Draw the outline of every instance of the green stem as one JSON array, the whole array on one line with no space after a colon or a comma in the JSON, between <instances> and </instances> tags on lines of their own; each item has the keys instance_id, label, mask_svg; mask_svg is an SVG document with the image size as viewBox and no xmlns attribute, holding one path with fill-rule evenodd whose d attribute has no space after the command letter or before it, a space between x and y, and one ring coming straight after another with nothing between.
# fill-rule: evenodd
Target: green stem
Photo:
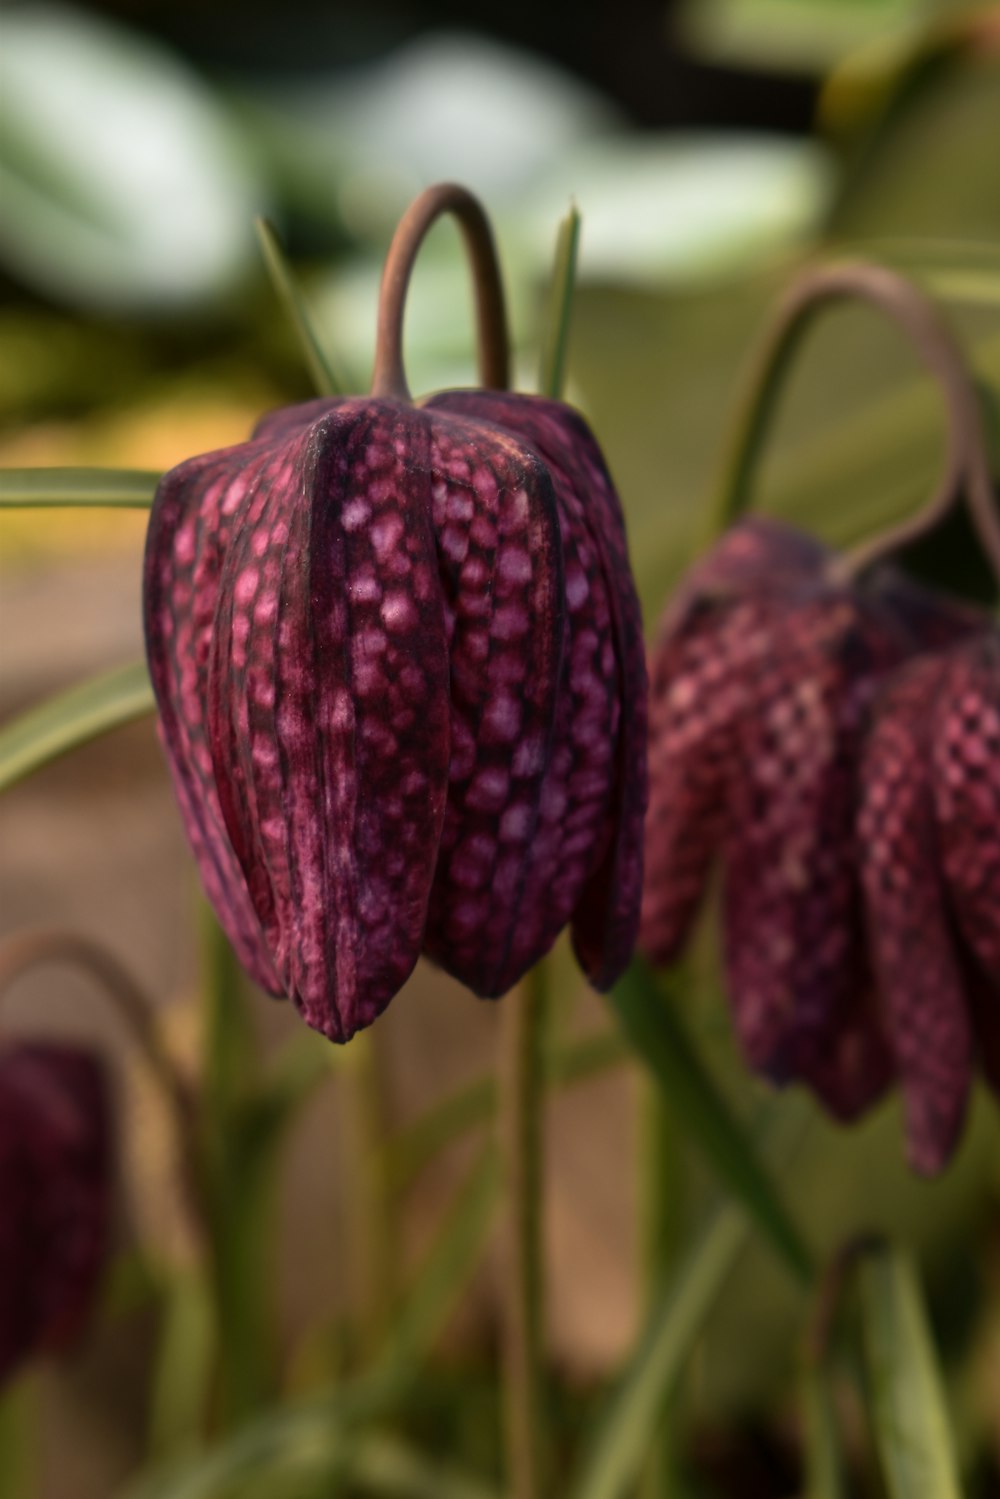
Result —
<instances>
[{"instance_id":1,"label":"green stem","mask_svg":"<svg viewBox=\"0 0 1000 1499\"><path fill-rule=\"evenodd\" d=\"M575 279L581 220L576 205L572 206L560 225L557 238L550 295L549 313L541 351L539 389L542 394L553 399L561 399L564 391L570 321Z\"/></svg>"},{"instance_id":2,"label":"green stem","mask_svg":"<svg viewBox=\"0 0 1000 1499\"><path fill-rule=\"evenodd\" d=\"M547 977L544 962L536 965L524 982L503 1001L500 1120L508 1217L507 1265L504 1280L504 1380L508 1481L511 1499L543 1499L544 1436L542 1360L543 1287L542 1187L544 1098L541 1039L546 1001Z\"/></svg>"},{"instance_id":3,"label":"green stem","mask_svg":"<svg viewBox=\"0 0 1000 1499\"><path fill-rule=\"evenodd\" d=\"M428 1109L411 1125L386 1143L386 1168L391 1189L399 1193L444 1148L476 1127L489 1123L496 1113L499 1089L496 1078L487 1077L467 1085ZM617 1030L604 1030L573 1042L546 1050L543 1059L546 1086L565 1087L589 1079L625 1061L630 1054L626 1043Z\"/></svg>"},{"instance_id":4,"label":"green stem","mask_svg":"<svg viewBox=\"0 0 1000 1499\"><path fill-rule=\"evenodd\" d=\"M276 229L267 218L257 217L254 224L262 254L274 288L295 330L317 394L321 396L338 396L343 394L344 386L335 373L331 363L318 338L313 321L287 259Z\"/></svg>"},{"instance_id":5,"label":"green stem","mask_svg":"<svg viewBox=\"0 0 1000 1499\"><path fill-rule=\"evenodd\" d=\"M350 1048L347 1079L355 1142L347 1168L352 1191L351 1217L356 1249L355 1273L361 1317L361 1348L365 1362L370 1362L387 1338L396 1297L395 1269L398 1246L393 1219L394 1194L390 1183L385 1146L388 1129L383 1053L377 1033L373 1029L356 1036Z\"/></svg>"},{"instance_id":6,"label":"green stem","mask_svg":"<svg viewBox=\"0 0 1000 1499\"><path fill-rule=\"evenodd\" d=\"M904 332L942 390L948 415L947 448L942 473L931 500L915 515L859 549L846 560L849 573L858 572L921 537L942 520L967 486L972 514L984 548L998 565L997 540L983 496L983 436L977 393L960 348L934 304L908 279L880 265L859 262L814 268L804 273L785 293L756 357L737 416L710 514L710 541L735 521L749 507L752 481L787 375L806 332L821 309L842 299L866 301L881 310Z\"/></svg>"}]
</instances>

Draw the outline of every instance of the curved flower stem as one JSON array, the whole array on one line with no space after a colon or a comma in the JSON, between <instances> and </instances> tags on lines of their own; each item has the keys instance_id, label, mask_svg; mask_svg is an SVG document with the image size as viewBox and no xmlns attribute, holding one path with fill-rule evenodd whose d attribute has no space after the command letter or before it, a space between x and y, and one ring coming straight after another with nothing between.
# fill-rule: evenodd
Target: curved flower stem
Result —
<instances>
[{"instance_id":1,"label":"curved flower stem","mask_svg":"<svg viewBox=\"0 0 1000 1499\"><path fill-rule=\"evenodd\" d=\"M503 1001L500 1094L500 1125L508 1214L504 1298L505 1415L510 1499L543 1499L544 1486L542 1339L543 1269L542 1200L544 1098L541 1037L546 1004L547 978L545 961L538 963L519 987Z\"/></svg>"},{"instance_id":2,"label":"curved flower stem","mask_svg":"<svg viewBox=\"0 0 1000 1499\"><path fill-rule=\"evenodd\" d=\"M965 490L981 544L995 568L1000 569L1000 527L996 520L978 394L960 347L935 306L910 280L894 271L869 262L852 262L808 270L793 284L782 299L755 360L711 513L711 534L713 538L748 508L754 469L761 454L782 388L800 343L818 311L837 300L862 300L876 306L903 330L942 390L947 410L947 445L942 473L930 501L915 515L852 552L840 566L852 576L925 535L939 523Z\"/></svg>"},{"instance_id":3,"label":"curved flower stem","mask_svg":"<svg viewBox=\"0 0 1000 1499\"><path fill-rule=\"evenodd\" d=\"M472 267L477 307L480 376L483 387L506 390L509 383L509 342L503 288L493 234L481 204L470 192L455 183L441 183L427 189L408 208L397 228L385 262L380 291L375 360L371 395L410 401L402 354L403 318L408 287L418 251L431 225L448 212L459 221Z\"/></svg>"},{"instance_id":4,"label":"curved flower stem","mask_svg":"<svg viewBox=\"0 0 1000 1499\"><path fill-rule=\"evenodd\" d=\"M199 1244L207 1240L206 1215L194 1101L186 1083L166 1049L156 1027L150 1002L125 968L101 946L76 934L58 931L44 931L8 937L0 946L0 995L15 979L42 963L65 963L86 971L104 991L143 1056L164 1100L173 1130L181 1179L182 1196Z\"/></svg>"}]
</instances>

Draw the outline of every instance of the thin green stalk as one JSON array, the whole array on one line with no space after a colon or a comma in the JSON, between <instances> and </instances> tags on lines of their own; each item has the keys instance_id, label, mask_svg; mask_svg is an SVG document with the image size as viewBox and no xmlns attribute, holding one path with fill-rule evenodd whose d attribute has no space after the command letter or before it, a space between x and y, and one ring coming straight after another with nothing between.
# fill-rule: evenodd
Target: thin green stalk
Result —
<instances>
[{"instance_id":1,"label":"thin green stalk","mask_svg":"<svg viewBox=\"0 0 1000 1499\"><path fill-rule=\"evenodd\" d=\"M503 1003L500 1123L507 1211L507 1260L504 1281L504 1386L508 1483L511 1499L544 1499L544 1396L542 1370L543 1279L542 1202L544 1092L541 1047L547 987L546 965L541 961Z\"/></svg>"},{"instance_id":2,"label":"thin green stalk","mask_svg":"<svg viewBox=\"0 0 1000 1499\"><path fill-rule=\"evenodd\" d=\"M337 396L343 393L344 385L338 378L314 328L314 324L274 226L265 217L257 217L254 222L260 248L274 288L296 332L306 364L318 396Z\"/></svg>"},{"instance_id":3,"label":"thin green stalk","mask_svg":"<svg viewBox=\"0 0 1000 1499\"><path fill-rule=\"evenodd\" d=\"M540 393L554 399L561 399L564 391L569 332L579 242L581 218L574 204L560 224L557 238L550 294L549 312L545 327L540 358L539 387Z\"/></svg>"},{"instance_id":4,"label":"thin green stalk","mask_svg":"<svg viewBox=\"0 0 1000 1499\"><path fill-rule=\"evenodd\" d=\"M361 1351L367 1363L386 1339L395 1300L395 1268L397 1245L393 1208L395 1199L386 1167L387 1112L384 1079L384 1059L376 1031L370 1030L355 1036L348 1051L347 1102L352 1114L352 1148L345 1162L350 1195L349 1216L355 1250L354 1276L356 1283Z\"/></svg>"},{"instance_id":5,"label":"thin green stalk","mask_svg":"<svg viewBox=\"0 0 1000 1499\"><path fill-rule=\"evenodd\" d=\"M160 477L158 473L148 471L66 467L58 468L41 467L1 469L0 474L0 507L97 507L149 509Z\"/></svg>"},{"instance_id":6,"label":"thin green stalk","mask_svg":"<svg viewBox=\"0 0 1000 1499\"><path fill-rule=\"evenodd\" d=\"M653 1317L678 1255L681 1156L676 1118L655 1081L644 1078L639 1097L640 1116L639 1183L641 1274L647 1318ZM661 1499L673 1491L675 1468L672 1409L668 1406L653 1435L644 1466L639 1499Z\"/></svg>"}]
</instances>

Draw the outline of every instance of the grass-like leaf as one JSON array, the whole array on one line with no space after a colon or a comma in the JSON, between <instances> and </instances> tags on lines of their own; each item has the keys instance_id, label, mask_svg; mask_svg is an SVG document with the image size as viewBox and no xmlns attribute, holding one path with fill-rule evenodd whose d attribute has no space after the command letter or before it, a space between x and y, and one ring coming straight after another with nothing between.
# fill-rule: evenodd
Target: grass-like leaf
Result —
<instances>
[{"instance_id":1,"label":"grass-like leaf","mask_svg":"<svg viewBox=\"0 0 1000 1499\"><path fill-rule=\"evenodd\" d=\"M267 1492L282 1492L281 1474L336 1467L337 1474L357 1475L373 1493L456 1495L476 1499L488 1493L474 1480L428 1467L423 1471L440 1479L441 1488L390 1487L387 1467L372 1456L371 1440L357 1428L388 1413L406 1393L481 1257L499 1195L500 1175L495 1146L489 1144L471 1168L397 1313L393 1336L373 1369L356 1379L262 1414L209 1452L150 1475L127 1488L128 1499L225 1499L245 1494L251 1481L261 1477Z\"/></svg>"},{"instance_id":2,"label":"grass-like leaf","mask_svg":"<svg viewBox=\"0 0 1000 1499\"><path fill-rule=\"evenodd\" d=\"M748 1238L748 1226L744 1214L732 1205L718 1208L682 1261L673 1280L652 1313L640 1345L614 1395L584 1461L581 1479L571 1490L572 1499L623 1499L633 1491L667 1403L706 1319Z\"/></svg>"},{"instance_id":3,"label":"grass-like leaf","mask_svg":"<svg viewBox=\"0 0 1000 1499\"><path fill-rule=\"evenodd\" d=\"M700 1059L646 964L637 957L609 998L628 1039L657 1082L668 1105L674 1109L683 1127L705 1152L723 1181L742 1203L755 1224L799 1279L807 1283L813 1274L812 1257L790 1217L765 1167L759 1160L747 1128L735 1118Z\"/></svg>"},{"instance_id":4,"label":"grass-like leaf","mask_svg":"<svg viewBox=\"0 0 1000 1499\"><path fill-rule=\"evenodd\" d=\"M962 1499L939 1367L916 1273L907 1255L887 1245L867 1252L856 1271L862 1318L862 1333L869 1409L885 1484L891 1499Z\"/></svg>"},{"instance_id":5,"label":"grass-like leaf","mask_svg":"<svg viewBox=\"0 0 1000 1499\"><path fill-rule=\"evenodd\" d=\"M549 311L544 333L540 364L539 389L543 395L560 400L564 391L569 332L580 230L580 215L574 204L560 225L557 237L550 297Z\"/></svg>"},{"instance_id":6,"label":"grass-like leaf","mask_svg":"<svg viewBox=\"0 0 1000 1499\"><path fill-rule=\"evenodd\" d=\"M7 788L47 763L105 733L152 712L155 706L152 690L144 663L139 662L104 673L49 699L0 728L0 791Z\"/></svg>"},{"instance_id":7,"label":"grass-like leaf","mask_svg":"<svg viewBox=\"0 0 1000 1499\"><path fill-rule=\"evenodd\" d=\"M314 324L275 228L266 218L259 217L254 221L261 251L274 288L295 330L309 372L318 395L325 396L337 396L343 393L343 383L336 374L315 330Z\"/></svg>"},{"instance_id":8,"label":"grass-like leaf","mask_svg":"<svg viewBox=\"0 0 1000 1499\"><path fill-rule=\"evenodd\" d=\"M157 472L137 470L65 467L37 467L0 469L0 508L27 507L51 508L56 507L149 508L160 476Z\"/></svg>"},{"instance_id":9,"label":"grass-like leaf","mask_svg":"<svg viewBox=\"0 0 1000 1499\"><path fill-rule=\"evenodd\" d=\"M807 1499L846 1499L836 1422L828 1376L824 1368L811 1365L803 1371L801 1387L805 1470Z\"/></svg>"}]
</instances>

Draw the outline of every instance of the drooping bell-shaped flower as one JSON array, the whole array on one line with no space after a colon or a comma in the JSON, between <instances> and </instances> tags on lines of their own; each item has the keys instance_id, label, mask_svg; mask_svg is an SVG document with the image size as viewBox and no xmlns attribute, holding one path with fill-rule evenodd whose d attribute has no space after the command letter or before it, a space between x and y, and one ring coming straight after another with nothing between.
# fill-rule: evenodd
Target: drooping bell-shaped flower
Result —
<instances>
[{"instance_id":1,"label":"drooping bell-shaped flower","mask_svg":"<svg viewBox=\"0 0 1000 1499\"><path fill-rule=\"evenodd\" d=\"M419 199L387 264L384 296L397 298L389 372L382 342L372 397L313 401L265 417L248 443L184 463L161 482L150 521L145 570L145 633L162 737L187 829L209 897L243 962L265 990L292 997L309 1024L340 1041L376 1018L424 952L481 996L501 995L547 950L568 922L584 971L598 987L610 984L627 963L637 930L645 791L646 687L638 606L627 560L621 509L595 441L579 416L561 403L492 391L448 392L414 406L405 390L398 359L402 292L418 237L444 205L493 252L474 201L452 189L447 201Z\"/></svg>"},{"instance_id":2,"label":"drooping bell-shaped flower","mask_svg":"<svg viewBox=\"0 0 1000 1499\"><path fill-rule=\"evenodd\" d=\"M823 547L773 522L756 519L737 525L696 568L666 613L651 672L651 786L641 944L654 962L667 963L677 956L687 938L716 855L724 865L723 916L727 983L741 1042L749 1063L778 1081L807 1080L834 1113L850 1118L869 1104L890 1080L889 1058L872 1002L870 972L861 922L854 835L857 760L873 695L884 675L929 643L960 638L982 622L979 615L940 600L884 570L859 583L839 582Z\"/></svg>"},{"instance_id":3,"label":"drooping bell-shaped flower","mask_svg":"<svg viewBox=\"0 0 1000 1499\"><path fill-rule=\"evenodd\" d=\"M33 1354L64 1350L79 1334L91 1307L108 1248L111 1194L110 1131L104 1073L92 1054L63 1044L22 1043L0 1052L0 1383Z\"/></svg>"},{"instance_id":4,"label":"drooping bell-shaped flower","mask_svg":"<svg viewBox=\"0 0 1000 1499\"><path fill-rule=\"evenodd\" d=\"M881 698L862 764L858 843L867 904L869 941L874 952L882 1002L906 1104L909 1155L914 1168L930 1174L944 1166L959 1136L977 1055L984 1074L1000 1097L1000 633L991 629L955 650L927 656L899 673Z\"/></svg>"}]
</instances>

